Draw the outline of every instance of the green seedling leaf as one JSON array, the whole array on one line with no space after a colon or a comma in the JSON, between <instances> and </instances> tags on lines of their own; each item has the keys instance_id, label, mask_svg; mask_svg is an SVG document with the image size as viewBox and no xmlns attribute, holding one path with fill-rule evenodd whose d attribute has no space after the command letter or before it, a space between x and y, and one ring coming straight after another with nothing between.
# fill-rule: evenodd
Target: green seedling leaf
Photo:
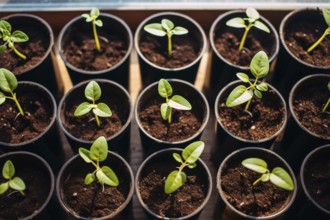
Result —
<instances>
[{"instance_id":1,"label":"green seedling leaf","mask_svg":"<svg viewBox=\"0 0 330 220\"><path fill-rule=\"evenodd\" d=\"M233 107L239 105L248 101L249 100L253 97L253 93L251 90L247 90L247 88L243 85L239 85L230 93L227 99L226 104L227 107Z\"/></svg>"},{"instance_id":2,"label":"green seedling leaf","mask_svg":"<svg viewBox=\"0 0 330 220\"><path fill-rule=\"evenodd\" d=\"M10 23L4 20L1 20L0 23L0 31L4 32L5 31L9 32L10 34L12 30Z\"/></svg>"},{"instance_id":3,"label":"green seedling leaf","mask_svg":"<svg viewBox=\"0 0 330 220\"><path fill-rule=\"evenodd\" d=\"M97 18L100 14L99 9L95 7L92 8L90 13L91 17Z\"/></svg>"},{"instance_id":4,"label":"green seedling leaf","mask_svg":"<svg viewBox=\"0 0 330 220\"><path fill-rule=\"evenodd\" d=\"M268 87L266 83L263 82L259 84L256 86L257 89L261 91L266 92L268 91Z\"/></svg>"},{"instance_id":5,"label":"green seedling leaf","mask_svg":"<svg viewBox=\"0 0 330 220\"><path fill-rule=\"evenodd\" d=\"M171 110L169 105L167 103L163 103L161 106L161 115L164 120L167 120L169 118Z\"/></svg>"},{"instance_id":6,"label":"green seedling leaf","mask_svg":"<svg viewBox=\"0 0 330 220\"><path fill-rule=\"evenodd\" d=\"M107 185L113 186L117 186L119 185L119 181L116 175L112 169L107 166L103 166L100 170L96 172L96 175L99 181Z\"/></svg>"},{"instance_id":7,"label":"green seedling leaf","mask_svg":"<svg viewBox=\"0 0 330 220\"><path fill-rule=\"evenodd\" d=\"M86 163L92 163L92 159L91 159L89 150L88 150L84 148L79 148L79 154L83 159Z\"/></svg>"},{"instance_id":8,"label":"green seedling leaf","mask_svg":"<svg viewBox=\"0 0 330 220\"><path fill-rule=\"evenodd\" d=\"M254 56L250 64L250 68L251 72L256 78L261 79L267 76L269 71L269 60L267 55L264 51L260 51Z\"/></svg>"},{"instance_id":9,"label":"green seedling leaf","mask_svg":"<svg viewBox=\"0 0 330 220\"><path fill-rule=\"evenodd\" d=\"M162 19L161 22L162 27L167 31L171 30L175 27L174 26L173 22L168 19Z\"/></svg>"},{"instance_id":10,"label":"green seedling leaf","mask_svg":"<svg viewBox=\"0 0 330 220\"><path fill-rule=\"evenodd\" d=\"M85 13L81 15L82 17L86 18L86 22L91 22L93 20L91 16L88 14Z\"/></svg>"},{"instance_id":11,"label":"green seedling leaf","mask_svg":"<svg viewBox=\"0 0 330 220\"><path fill-rule=\"evenodd\" d=\"M262 93L258 90L254 90L254 94L257 98L261 99L262 97Z\"/></svg>"},{"instance_id":12,"label":"green seedling leaf","mask_svg":"<svg viewBox=\"0 0 330 220\"><path fill-rule=\"evenodd\" d=\"M24 181L19 177L14 177L15 173L15 168L11 160L7 160L4 165L2 171L2 175L4 179L8 180L7 182L0 184L0 195L4 193L10 188L11 188L18 191L23 195L24 195L23 189L24 191L26 187Z\"/></svg>"},{"instance_id":13,"label":"green seedling leaf","mask_svg":"<svg viewBox=\"0 0 330 220\"><path fill-rule=\"evenodd\" d=\"M196 167L198 165L196 163L192 163L187 165L188 167L188 168L192 169Z\"/></svg>"},{"instance_id":14,"label":"green seedling leaf","mask_svg":"<svg viewBox=\"0 0 330 220\"><path fill-rule=\"evenodd\" d=\"M226 24L228 26L236 28L244 28L246 27L244 19L240 18L236 17L238 18L233 18L227 21Z\"/></svg>"},{"instance_id":15,"label":"green seedling leaf","mask_svg":"<svg viewBox=\"0 0 330 220\"><path fill-rule=\"evenodd\" d=\"M10 93L11 93L17 88L17 84L18 86L17 80L14 74L8 70L3 68L0 68L0 88L4 91Z\"/></svg>"},{"instance_id":16,"label":"green seedling leaf","mask_svg":"<svg viewBox=\"0 0 330 220\"><path fill-rule=\"evenodd\" d=\"M85 178L84 181L85 184L88 185L94 182L95 180L95 175L91 173L88 173Z\"/></svg>"},{"instance_id":17,"label":"green seedling leaf","mask_svg":"<svg viewBox=\"0 0 330 220\"><path fill-rule=\"evenodd\" d=\"M158 84L158 91L160 96L166 98L172 95L173 91L171 86L169 82L168 81L164 79L160 79L159 83Z\"/></svg>"},{"instance_id":18,"label":"green seedling leaf","mask_svg":"<svg viewBox=\"0 0 330 220\"><path fill-rule=\"evenodd\" d=\"M162 24L156 23L151 23L153 24L149 24L145 26L144 25L144 30L149 33L153 35L159 36L162 37L166 35L166 31L163 30Z\"/></svg>"},{"instance_id":19,"label":"green seedling leaf","mask_svg":"<svg viewBox=\"0 0 330 220\"><path fill-rule=\"evenodd\" d=\"M257 158L249 158L242 161L242 165L247 168L256 172L263 174L267 172L267 164L264 160Z\"/></svg>"},{"instance_id":20,"label":"green seedling leaf","mask_svg":"<svg viewBox=\"0 0 330 220\"><path fill-rule=\"evenodd\" d=\"M9 181L9 186L13 189L18 191L22 191L26 189L25 183L24 183L22 179L18 177L15 177Z\"/></svg>"},{"instance_id":21,"label":"green seedling leaf","mask_svg":"<svg viewBox=\"0 0 330 220\"><path fill-rule=\"evenodd\" d=\"M264 182L268 182L270 179L270 174L268 173L266 173L261 176L261 181Z\"/></svg>"},{"instance_id":22,"label":"green seedling leaf","mask_svg":"<svg viewBox=\"0 0 330 220\"><path fill-rule=\"evenodd\" d=\"M4 94L0 92L0 105L4 103L5 102L6 98Z\"/></svg>"},{"instance_id":23,"label":"green seedling leaf","mask_svg":"<svg viewBox=\"0 0 330 220\"><path fill-rule=\"evenodd\" d=\"M9 183L8 182L0 184L0 195L4 194L9 188Z\"/></svg>"},{"instance_id":24,"label":"green seedling leaf","mask_svg":"<svg viewBox=\"0 0 330 220\"><path fill-rule=\"evenodd\" d=\"M323 8L322 11L324 18L328 26L330 27L330 9Z\"/></svg>"},{"instance_id":25,"label":"green seedling leaf","mask_svg":"<svg viewBox=\"0 0 330 220\"><path fill-rule=\"evenodd\" d=\"M25 42L29 40L29 38L24 32L20 31L14 31L12 35L11 36L11 41L14 42L20 43L21 42Z\"/></svg>"},{"instance_id":26,"label":"green seedling leaf","mask_svg":"<svg viewBox=\"0 0 330 220\"><path fill-rule=\"evenodd\" d=\"M4 165L2 172L2 174L4 178L9 180L10 179L14 176L15 172L15 168L13 164L10 160L7 160Z\"/></svg>"},{"instance_id":27,"label":"green seedling leaf","mask_svg":"<svg viewBox=\"0 0 330 220\"><path fill-rule=\"evenodd\" d=\"M107 158L108 154L108 145L106 140L105 137L101 136L102 137L97 138L92 145L90 149L90 157L92 160L101 162L105 160Z\"/></svg>"},{"instance_id":28,"label":"green seedling leaf","mask_svg":"<svg viewBox=\"0 0 330 220\"><path fill-rule=\"evenodd\" d=\"M176 35L183 35L188 33L189 32L186 28L180 27L175 27L172 31L173 34Z\"/></svg>"},{"instance_id":29,"label":"green seedling leaf","mask_svg":"<svg viewBox=\"0 0 330 220\"><path fill-rule=\"evenodd\" d=\"M102 92L101 94L101 89L97 82L93 81L92 81L90 82L89 82L85 89L85 96L88 100L92 101L96 101L100 99Z\"/></svg>"},{"instance_id":30,"label":"green seedling leaf","mask_svg":"<svg viewBox=\"0 0 330 220\"><path fill-rule=\"evenodd\" d=\"M286 190L291 191L295 188L294 187L293 181L288 173L283 169L279 167L275 167L270 174L270 181L275 185Z\"/></svg>"},{"instance_id":31,"label":"green seedling leaf","mask_svg":"<svg viewBox=\"0 0 330 220\"><path fill-rule=\"evenodd\" d=\"M237 77L242 81L246 83L250 82L250 80L247 74L239 72L239 73L236 74Z\"/></svg>"},{"instance_id":32,"label":"green seedling leaf","mask_svg":"<svg viewBox=\"0 0 330 220\"><path fill-rule=\"evenodd\" d=\"M111 117L112 115L112 113L109 107L104 103L100 103L96 105L98 106L97 107L93 109L93 113L101 117Z\"/></svg>"},{"instance_id":33,"label":"green seedling leaf","mask_svg":"<svg viewBox=\"0 0 330 220\"><path fill-rule=\"evenodd\" d=\"M90 103L86 102L84 102L80 104L77 108L74 113L74 116L81 116L86 114L90 112L92 108L92 104L91 106Z\"/></svg>"},{"instance_id":34,"label":"green seedling leaf","mask_svg":"<svg viewBox=\"0 0 330 220\"><path fill-rule=\"evenodd\" d=\"M268 33L270 33L270 29L263 23L259 21L255 21L254 27L258 28L259 29Z\"/></svg>"},{"instance_id":35,"label":"green seedling leaf","mask_svg":"<svg viewBox=\"0 0 330 220\"><path fill-rule=\"evenodd\" d=\"M95 23L95 25L99 26L97 27L102 27L103 25L103 24L102 20L96 20Z\"/></svg>"},{"instance_id":36,"label":"green seedling leaf","mask_svg":"<svg viewBox=\"0 0 330 220\"><path fill-rule=\"evenodd\" d=\"M256 9L255 9L251 7L250 7L246 9L246 13L248 17L249 18L253 19L253 22L260 18L260 16Z\"/></svg>"},{"instance_id":37,"label":"green seedling leaf","mask_svg":"<svg viewBox=\"0 0 330 220\"><path fill-rule=\"evenodd\" d=\"M176 161L180 163L183 163L181 156L177 153L173 153L173 156Z\"/></svg>"},{"instance_id":38,"label":"green seedling leaf","mask_svg":"<svg viewBox=\"0 0 330 220\"><path fill-rule=\"evenodd\" d=\"M202 153L204 149L205 143L201 141L196 141L198 142L194 142L186 147L183 151L182 154L183 159L189 164L192 164L196 162Z\"/></svg>"},{"instance_id":39,"label":"green seedling leaf","mask_svg":"<svg viewBox=\"0 0 330 220\"><path fill-rule=\"evenodd\" d=\"M174 192L178 189L184 184L186 176L180 172L176 170L170 173L165 182L165 192L166 194L170 194Z\"/></svg>"},{"instance_id":40,"label":"green seedling leaf","mask_svg":"<svg viewBox=\"0 0 330 220\"><path fill-rule=\"evenodd\" d=\"M169 100L168 105L172 108L174 108L180 110L191 110L192 108L191 104L183 97L178 95L175 95Z\"/></svg>"}]
</instances>

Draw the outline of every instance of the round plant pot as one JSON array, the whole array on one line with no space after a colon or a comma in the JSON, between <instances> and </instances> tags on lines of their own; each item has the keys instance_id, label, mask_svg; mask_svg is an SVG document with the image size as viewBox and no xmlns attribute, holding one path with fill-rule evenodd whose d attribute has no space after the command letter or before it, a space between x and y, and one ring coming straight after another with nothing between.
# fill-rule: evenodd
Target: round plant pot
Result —
<instances>
[{"instance_id":1,"label":"round plant pot","mask_svg":"<svg viewBox=\"0 0 330 220\"><path fill-rule=\"evenodd\" d=\"M135 182L135 189L139 203L141 204L149 219L176 219L180 220L187 219L198 219L198 218L211 196L212 188L212 177L208 168L204 162L200 159L196 162L197 166L193 169L187 168L183 170L187 176L187 182L175 192L170 195L165 194L164 190L165 180L169 173L177 169L179 163L175 161L172 155L174 153L182 154L182 149L174 148L170 148L164 150L158 151L146 158L140 166L137 172ZM166 216L167 212L177 216ZM154 209L164 209L159 212ZM181 207L175 207L176 203Z\"/></svg>"},{"instance_id":2,"label":"round plant pot","mask_svg":"<svg viewBox=\"0 0 330 220\"><path fill-rule=\"evenodd\" d=\"M74 156L64 164L59 173L56 183L56 192L57 198L68 219L96 219L100 220L107 219L131 219L130 212L132 208L131 201L134 190L134 178L133 173L128 163L119 155L109 150L107 159L100 164L103 166L109 166L116 174L120 184L116 187L104 185L104 190L102 190L102 185L97 180L89 185L85 185L84 182L85 176L95 170L94 166L85 162L78 154Z\"/></svg>"},{"instance_id":3,"label":"round plant pot","mask_svg":"<svg viewBox=\"0 0 330 220\"><path fill-rule=\"evenodd\" d=\"M216 208L216 219L276 219L282 217L289 209L296 197L297 191L297 183L293 172L287 162L277 154L267 149L256 147L248 147L233 152L224 159L219 168L217 174L217 188L219 192ZM294 191L287 191L272 184L270 181L266 182L259 182L257 186L252 186L252 183L262 175L246 168L241 165L241 161L251 157L265 160L270 171L275 167L280 167L287 171L293 180L294 186ZM237 202L237 207L233 204ZM250 179L255 179L251 181Z\"/></svg>"},{"instance_id":4,"label":"round plant pot","mask_svg":"<svg viewBox=\"0 0 330 220\"><path fill-rule=\"evenodd\" d=\"M132 32L126 23L118 17L109 14L101 13L98 19L103 20L103 26L97 28L102 51L98 52L95 46L91 22L85 22L86 19L81 16L76 17L66 24L60 32L57 45L59 53L67 68L73 84L76 84L82 81L99 78L108 79L117 82L126 88L128 88L129 69L129 58L131 53L133 42Z\"/></svg>"},{"instance_id":5,"label":"round plant pot","mask_svg":"<svg viewBox=\"0 0 330 220\"><path fill-rule=\"evenodd\" d=\"M99 117L101 124L99 128L94 119L94 115L91 110L87 115L76 117L73 115L78 105L84 102L92 102L87 100L84 93L86 86L90 81L85 81L76 85L67 92L61 100L59 104L57 116L60 128L65 134L74 153L78 153L78 148L81 147L89 148L96 139L100 136L105 136L110 150L118 153L127 159L129 154L130 138L130 128L133 110L130 96L126 89L125 89L119 84L109 80L100 79L96 80L100 87L102 92L101 98L95 102L97 103L104 102L109 106L112 112L112 116L107 118Z\"/></svg>"},{"instance_id":6,"label":"round plant pot","mask_svg":"<svg viewBox=\"0 0 330 220\"><path fill-rule=\"evenodd\" d=\"M48 88L57 99L58 95L56 80L51 57L51 52L54 42L54 37L52 29L48 23L40 17L29 14L14 14L1 18L11 24L12 28L12 33L16 30L22 31L28 35L29 39L27 42L14 44L17 49L28 58L24 60L18 56L10 49L8 49L1 55L0 66L13 72L19 81L33 81L41 84Z\"/></svg>"},{"instance_id":7,"label":"round plant pot","mask_svg":"<svg viewBox=\"0 0 330 220\"><path fill-rule=\"evenodd\" d=\"M184 111L173 109L172 122L171 124L161 118L160 107L162 103L166 102L165 98L161 97L158 92L158 82L153 83L143 90L138 97L136 103L134 111L136 121L139 128L139 132L144 153L145 156L162 149L172 147L184 148L191 143L200 139L209 118L209 107L206 98L201 92L197 90L195 86L187 82L176 79L167 79L173 89L173 95L178 95L182 96L189 101L192 107L191 111Z\"/></svg>"},{"instance_id":8,"label":"round plant pot","mask_svg":"<svg viewBox=\"0 0 330 220\"><path fill-rule=\"evenodd\" d=\"M324 63L330 55L328 48L330 47L330 40L327 36L319 46L314 49L310 54L307 50L323 33L327 27L327 25L321 11L318 9L307 8L293 11L285 16L280 25L280 31L279 31L282 48L279 57L273 84L277 85L283 96L287 99L293 85L303 77L317 73L330 73L330 61L326 64ZM310 18L307 21L306 18Z\"/></svg>"},{"instance_id":9,"label":"round plant pot","mask_svg":"<svg viewBox=\"0 0 330 220\"><path fill-rule=\"evenodd\" d=\"M7 160L11 160L15 168L15 172L14 177L19 177L24 181L26 188L24 191L25 196L22 196L19 192L9 188L7 192L0 196L0 202L1 206L0 215L1 219L52 219L52 206L51 199L53 195L55 182L54 179L54 175L48 163L38 155L28 152L22 151L18 151L0 155L0 166L2 171L4 165ZM0 183L3 183L7 181L1 175L0 179Z\"/></svg>"},{"instance_id":10,"label":"round plant pot","mask_svg":"<svg viewBox=\"0 0 330 220\"><path fill-rule=\"evenodd\" d=\"M207 49L207 40L204 31L196 21L184 14L172 12L162 12L150 16L141 22L136 31L134 40L135 48L137 52L139 60L142 83L143 89L155 81L158 81L162 78L175 78L184 80L194 84L201 58ZM180 26L188 29L189 33L184 35L172 35L173 49L172 54L168 57L167 46L167 37L160 37L149 34L144 29L145 25L153 23L161 23L161 20L165 18L171 20L175 26Z\"/></svg>"}]
</instances>

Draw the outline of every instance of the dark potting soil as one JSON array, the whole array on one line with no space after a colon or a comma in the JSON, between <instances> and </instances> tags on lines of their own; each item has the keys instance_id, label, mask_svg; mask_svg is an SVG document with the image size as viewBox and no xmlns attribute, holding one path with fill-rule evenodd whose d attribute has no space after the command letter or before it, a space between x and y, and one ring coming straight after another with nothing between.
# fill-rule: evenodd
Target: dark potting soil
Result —
<instances>
[{"instance_id":1,"label":"dark potting soil","mask_svg":"<svg viewBox=\"0 0 330 220\"><path fill-rule=\"evenodd\" d=\"M219 114L220 119L224 127L231 133L241 138L248 140L261 140L269 138L275 134L282 126L284 122L286 113L283 104L281 100L277 95L275 91L270 89L268 92L263 92L263 98L261 99L253 98L250 105L249 110L252 116L246 112L244 110L246 104L245 103L239 106L233 107L226 107L225 102L227 98L220 100L218 108Z\"/></svg>"},{"instance_id":2,"label":"dark potting soil","mask_svg":"<svg viewBox=\"0 0 330 220\"><path fill-rule=\"evenodd\" d=\"M294 96L293 100L293 110L295 115L300 123L307 129L311 132L324 138L330 140L330 106L326 111L322 113L322 108L326 103L329 97L329 92L327 89L327 82L322 82L317 84L309 85L299 90L299 92Z\"/></svg>"},{"instance_id":3,"label":"dark potting soil","mask_svg":"<svg viewBox=\"0 0 330 220\"><path fill-rule=\"evenodd\" d=\"M165 141L172 142L184 140L194 135L200 128L202 124L202 120L196 112L194 112L194 108L189 111L184 111L180 110L172 109L172 123L170 124L162 118L160 111L160 106L165 101L156 98L152 99L142 107L139 113L139 118L143 128L151 135L156 138Z\"/></svg>"},{"instance_id":4,"label":"dark potting soil","mask_svg":"<svg viewBox=\"0 0 330 220\"><path fill-rule=\"evenodd\" d=\"M276 186L269 181L267 182L259 182L257 185L253 186L253 182L259 178L262 175L244 167L238 162L224 171L221 177L221 186L223 190L226 200L238 210L246 214L253 216L268 216L274 214L284 208L285 208L289 199L290 191L287 191Z\"/></svg>"},{"instance_id":5,"label":"dark potting soil","mask_svg":"<svg viewBox=\"0 0 330 220\"><path fill-rule=\"evenodd\" d=\"M164 189L166 177L180 165L177 163L162 162L164 163L155 163L145 168L144 173L138 183L139 189L142 199L149 209L158 215L175 218L188 215L197 209L202 204L206 197L208 184L207 182L207 177L203 176L192 169L187 168L183 170L187 175L187 179L184 185L175 192L169 195L165 194Z\"/></svg>"},{"instance_id":6,"label":"dark potting soil","mask_svg":"<svg viewBox=\"0 0 330 220\"><path fill-rule=\"evenodd\" d=\"M98 71L111 68L112 67L121 61L126 54L128 46L121 36L114 35L107 35L100 32L99 39L101 47L101 51L96 50L95 41L93 37L85 33L77 32L72 38L64 48L63 46L63 53L67 61L72 65L79 69L90 71Z\"/></svg>"},{"instance_id":7,"label":"dark potting soil","mask_svg":"<svg viewBox=\"0 0 330 220\"><path fill-rule=\"evenodd\" d=\"M46 130L50 123L52 119L53 112L52 106L48 98L44 96L38 91L25 91L17 94L18 100L22 108L25 113L24 116L18 115L19 111L14 101L7 99L0 107L0 141L8 143L20 143L31 140Z\"/></svg>"},{"instance_id":8,"label":"dark potting soil","mask_svg":"<svg viewBox=\"0 0 330 220\"><path fill-rule=\"evenodd\" d=\"M159 38L155 39L154 35L153 37L146 36L148 37L143 38L139 44L139 47L143 55L151 62L158 66L168 68L178 68L183 67L191 63L196 60L200 53L200 49L196 43L191 39L187 37L181 36L172 36L172 52L170 56L168 56L167 43L167 37Z\"/></svg>"},{"instance_id":9,"label":"dark potting soil","mask_svg":"<svg viewBox=\"0 0 330 220\"><path fill-rule=\"evenodd\" d=\"M285 43L291 52L298 58L312 65L326 67L330 68L330 60L326 58L330 57L330 39L328 36L323 39L322 43L317 46L311 53L308 53L307 50L311 45L319 39L326 29L327 27L325 22L321 23L315 22L305 19L300 21L292 22L288 24L284 33Z\"/></svg>"}]
</instances>

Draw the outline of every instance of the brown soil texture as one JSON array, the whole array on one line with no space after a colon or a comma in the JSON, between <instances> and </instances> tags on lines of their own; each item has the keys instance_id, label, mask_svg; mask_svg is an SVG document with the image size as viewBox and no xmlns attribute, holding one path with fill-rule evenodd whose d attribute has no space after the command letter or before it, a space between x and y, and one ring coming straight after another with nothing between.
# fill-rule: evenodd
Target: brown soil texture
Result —
<instances>
[{"instance_id":1,"label":"brown soil texture","mask_svg":"<svg viewBox=\"0 0 330 220\"><path fill-rule=\"evenodd\" d=\"M326 103L329 97L329 92L327 89L327 81L322 83L314 84L299 90L299 91L293 98L293 110L295 115L300 123L308 130L313 133L326 139L330 140L330 105L324 113L322 113L322 108Z\"/></svg>"},{"instance_id":2,"label":"brown soil texture","mask_svg":"<svg viewBox=\"0 0 330 220\"><path fill-rule=\"evenodd\" d=\"M93 37L85 33L77 32L63 49L63 53L66 60L72 65L79 69L90 71L98 71L111 68L112 67L121 61L126 54L128 48L127 44L121 37L114 34L112 35L107 35L102 33L99 35L99 39L101 47L101 51L96 50L95 41Z\"/></svg>"},{"instance_id":3,"label":"brown soil texture","mask_svg":"<svg viewBox=\"0 0 330 220\"><path fill-rule=\"evenodd\" d=\"M202 124L202 119L194 111L194 107L191 111L187 111L172 109L172 122L170 125L167 120L163 120L160 110L160 106L165 100L154 98L149 101L140 109L139 116L140 121L144 130L154 137L161 140L170 142L174 142L183 140L187 139L195 134L200 128Z\"/></svg>"},{"instance_id":4,"label":"brown soil texture","mask_svg":"<svg viewBox=\"0 0 330 220\"><path fill-rule=\"evenodd\" d=\"M167 43L167 37L163 37L162 39L158 38L156 40L154 36L152 37L147 37L143 38L139 44L139 47L142 53L146 58L148 60L158 66L166 68L178 68L186 66L193 62L199 56L200 50L197 44L191 39L187 37L181 36L172 36L172 52L170 56L168 56Z\"/></svg>"},{"instance_id":5,"label":"brown soil texture","mask_svg":"<svg viewBox=\"0 0 330 220\"><path fill-rule=\"evenodd\" d=\"M326 36L323 40L321 44L320 44L310 53L307 52L307 50L312 44L318 40L327 28L325 21L322 24L305 19L299 22L293 22L287 25L284 33L285 43L291 52L299 59L312 65L326 67L330 68L330 60L326 58L330 57L330 37Z\"/></svg>"},{"instance_id":6,"label":"brown soil texture","mask_svg":"<svg viewBox=\"0 0 330 220\"><path fill-rule=\"evenodd\" d=\"M237 164L229 168L222 174L221 179L221 186L223 190L226 200L231 204L238 210L246 214L257 217L262 216L268 216L276 213L282 209L286 207L290 193L290 192L280 188L271 183L270 181L266 182L259 182L257 185L253 186L253 182L259 178L262 175L244 167L238 162Z\"/></svg>"},{"instance_id":7,"label":"brown soil texture","mask_svg":"<svg viewBox=\"0 0 330 220\"><path fill-rule=\"evenodd\" d=\"M245 112L244 110L246 103L243 103L242 105L234 107L226 107L225 102L227 98L220 100L218 108L220 120L223 125L228 131L234 135L246 140L261 140L269 138L273 136L282 126L284 122L286 113L283 104L281 100L277 95L275 91L270 89L268 92L263 92L263 98L261 99L254 97L253 98L250 105L249 110L252 114L252 116Z\"/></svg>"}]
</instances>

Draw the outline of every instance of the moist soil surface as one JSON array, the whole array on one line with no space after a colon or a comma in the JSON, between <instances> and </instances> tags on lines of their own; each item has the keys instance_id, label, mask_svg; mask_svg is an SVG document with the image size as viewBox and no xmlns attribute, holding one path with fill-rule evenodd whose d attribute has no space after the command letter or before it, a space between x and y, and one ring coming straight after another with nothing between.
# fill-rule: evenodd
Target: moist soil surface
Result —
<instances>
[{"instance_id":1,"label":"moist soil surface","mask_svg":"<svg viewBox=\"0 0 330 220\"><path fill-rule=\"evenodd\" d=\"M189 111L187 111L172 109L172 121L170 125L167 120L163 120L160 111L160 107L164 100L160 100L155 98L149 101L140 109L139 116L140 121L144 130L154 137L161 140L170 142L174 142L183 140L187 139L195 134L200 128L202 123L202 119L195 113L193 109Z\"/></svg>"},{"instance_id":2,"label":"moist soil surface","mask_svg":"<svg viewBox=\"0 0 330 220\"><path fill-rule=\"evenodd\" d=\"M105 69L109 69L121 61L126 54L128 48L127 44L121 37L114 34L112 35L106 35L101 33L99 39L101 47L101 51L96 50L95 41L93 37L89 35L84 33L78 32L72 38L64 48L63 46L63 53L66 60L72 65L79 69L90 71L100 71Z\"/></svg>"},{"instance_id":3,"label":"moist soil surface","mask_svg":"<svg viewBox=\"0 0 330 220\"><path fill-rule=\"evenodd\" d=\"M227 169L222 173L221 180L221 186L225 196L226 200L238 210L248 215L257 217L262 216L268 216L276 213L282 209L286 207L290 193L290 192L280 188L271 183L270 181L266 182L259 182L257 185L253 186L253 182L259 178L262 175L244 167L238 162Z\"/></svg>"},{"instance_id":4,"label":"moist soil surface","mask_svg":"<svg viewBox=\"0 0 330 220\"><path fill-rule=\"evenodd\" d=\"M294 96L293 100L293 110L295 115L300 123L308 130L313 133L326 139L330 140L330 105L326 111L322 113L322 109L326 103L329 97L329 92L327 89L327 82L322 82L322 83L305 86L302 90L301 88L298 93Z\"/></svg>"},{"instance_id":5,"label":"moist soil surface","mask_svg":"<svg viewBox=\"0 0 330 220\"><path fill-rule=\"evenodd\" d=\"M326 23L322 21L322 24L304 19L304 20L298 22L293 22L287 25L284 35L285 39L285 43L289 49L294 55L296 57L307 63L317 66L320 66L330 68L330 60L326 58L330 57L330 39L327 35L323 40L322 43L317 46L312 52L308 53L307 50L311 45L319 39L327 28Z\"/></svg>"},{"instance_id":6,"label":"moist soil surface","mask_svg":"<svg viewBox=\"0 0 330 220\"><path fill-rule=\"evenodd\" d=\"M241 105L233 107L227 107L225 103L227 96L221 100L220 100L218 108L220 120L222 124L228 131L234 135L246 140L261 140L269 138L273 136L282 126L284 122L286 113L283 104L281 100L277 95L275 91L270 89L269 91L262 93L263 97L264 98L260 99L253 97L249 109L249 111L252 115L244 111L245 103Z\"/></svg>"},{"instance_id":7,"label":"moist soil surface","mask_svg":"<svg viewBox=\"0 0 330 220\"><path fill-rule=\"evenodd\" d=\"M149 209L158 215L175 218L178 217L185 216L191 213L201 205L205 199L207 192L208 183L207 182L207 177L199 176L202 174L192 172L194 171L186 167L184 171L187 175L187 179L184 185L175 192L169 195L165 194L164 189L166 177L180 165L178 163L164 162L156 162L146 167L138 183L139 189L142 199Z\"/></svg>"}]
</instances>

